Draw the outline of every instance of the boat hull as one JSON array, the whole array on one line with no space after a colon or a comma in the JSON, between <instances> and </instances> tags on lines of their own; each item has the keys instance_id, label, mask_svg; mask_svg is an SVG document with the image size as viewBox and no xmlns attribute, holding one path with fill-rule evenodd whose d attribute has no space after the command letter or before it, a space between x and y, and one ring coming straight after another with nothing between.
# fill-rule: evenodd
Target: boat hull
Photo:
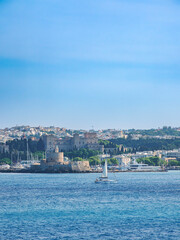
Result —
<instances>
[{"instance_id":1,"label":"boat hull","mask_svg":"<svg viewBox=\"0 0 180 240\"><path fill-rule=\"evenodd\" d=\"M98 179L94 181L96 182L94 183L117 183L117 181L116 180L104 179Z\"/></svg>"}]
</instances>

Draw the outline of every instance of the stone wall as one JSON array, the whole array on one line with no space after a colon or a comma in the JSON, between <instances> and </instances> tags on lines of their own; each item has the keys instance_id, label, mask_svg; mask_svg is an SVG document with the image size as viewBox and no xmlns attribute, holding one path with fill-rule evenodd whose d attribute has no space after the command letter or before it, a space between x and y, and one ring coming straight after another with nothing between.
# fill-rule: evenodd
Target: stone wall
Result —
<instances>
[{"instance_id":1,"label":"stone wall","mask_svg":"<svg viewBox=\"0 0 180 240\"><path fill-rule=\"evenodd\" d=\"M63 163L55 164L48 164L45 162L41 162L41 164L35 164L31 166L31 171L34 172L39 172L46 173L44 172L51 173L70 173L75 172L79 173L84 172L90 172L92 171L89 164L89 161L78 161L76 162Z\"/></svg>"},{"instance_id":2,"label":"stone wall","mask_svg":"<svg viewBox=\"0 0 180 240\"><path fill-rule=\"evenodd\" d=\"M77 161L75 162L71 162L71 168L72 172L88 172L92 171L90 165L89 166L89 161Z\"/></svg>"}]
</instances>

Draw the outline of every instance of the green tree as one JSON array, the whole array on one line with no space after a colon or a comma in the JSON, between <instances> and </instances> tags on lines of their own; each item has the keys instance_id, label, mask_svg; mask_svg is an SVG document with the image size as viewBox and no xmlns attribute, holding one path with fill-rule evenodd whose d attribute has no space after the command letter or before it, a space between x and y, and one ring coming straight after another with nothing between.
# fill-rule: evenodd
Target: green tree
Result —
<instances>
[{"instance_id":1,"label":"green tree","mask_svg":"<svg viewBox=\"0 0 180 240\"><path fill-rule=\"evenodd\" d=\"M113 165L118 165L119 163L117 159L115 158L110 158L110 164Z\"/></svg>"},{"instance_id":2,"label":"green tree","mask_svg":"<svg viewBox=\"0 0 180 240\"><path fill-rule=\"evenodd\" d=\"M99 154L99 151L89 149L83 148L82 149L70 151L71 152L66 152L64 153L66 157L70 157L68 158L72 159L76 157L80 157L85 159L89 158L93 156L95 156Z\"/></svg>"},{"instance_id":3,"label":"green tree","mask_svg":"<svg viewBox=\"0 0 180 240\"><path fill-rule=\"evenodd\" d=\"M84 161L84 159L80 157L76 157L72 160L75 161Z\"/></svg>"},{"instance_id":4,"label":"green tree","mask_svg":"<svg viewBox=\"0 0 180 240\"><path fill-rule=\"evenodd\" d=\"M107 159L107 164L110 165L112 165L110 158ZM105 160L106 159L102 160L101 164L104 165L105 164Z\"/></svg>"},{"instance_id":5,"label":"green tree","mask_svg":"<svg viewBox=\"0 0 180 240\"><path fill-rule=\"evenodd\" d=\"M91 166L92 165L100 165L101 163L101 162L98 156L93 156L88 159Z\"/></svg>"},{"instance_id":6,"label":"green tree","mask_svg":"<svg viewBox=\"0 0 180 240\"><path fill-rule=\"evenodd\" d=\"M11 164L11 160L8 158L2 158L4 159L0 159L0 165L7 164Z\"/></svg>"},{"instance_id":7,"label":"green tree","mask_svg":"<svg viewBox=\"0 0 180 240\"><path fill-rule=\"evenodd\" d=\"M159 165L162 166L167 166L167 162L164 160L160 159L159 161Z\"/></svg>"},{"instance_id":8,"label":"green tree","mask_svg":"<svg viewBox=\"0 0 180 240\"><path fill-rule=\"evenodd\" d=\"M154 165L154 163L152 163L152 161L148 158L141 158L137 159L137 162L140 163L142 162L142 163L150 165Z\"/></svg>"},{"instance_id":9,"label":"green tree","mask_svg":"<svg viewBox=\"0 0 180 240\"><path fill-rule=\"evenodd\" d=\"M147 164L151 166L157 166L164 165L167 163L158 157L156 156L153 157L150 157L140 158L136 160L139 164L140 163L143 162L141 163Z\"/></svg>"},{"instance_id":10,"label":"green tree","mask_svg":"<svg viewBox=\"0 0 180 240\"><path fill-rule=\"evenodd\" d=\"M44 155L44 152L42 151L38 151L32 154L34 155L32 156L37 157L38 155L38 159L43 159Z\"/></svg>"},{"instance_id":11,"label":"green tree","mask_svg":"<svg viewBox=\"0 0 180 240\"><path fill-rule=\"evenodd\" d=\"M180 162L176 160L172 160L168 162L168 166L180 166Z\"/></svg>"}]
</instances>

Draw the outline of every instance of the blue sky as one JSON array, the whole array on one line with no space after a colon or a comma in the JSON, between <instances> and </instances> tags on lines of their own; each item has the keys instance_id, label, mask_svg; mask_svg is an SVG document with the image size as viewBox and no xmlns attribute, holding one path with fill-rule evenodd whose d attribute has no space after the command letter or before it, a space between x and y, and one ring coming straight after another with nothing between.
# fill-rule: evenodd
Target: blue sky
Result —
<instances>
[{"instance_id":1,"label":"blue sky","mask_svg":"<svg viewBox=\"0 0 180 240\"><path fill-rule=\"evenodd\" d=\"M153 0L149 1L137 0L100 0L96 1L88 0L0 0L0 116L0 128L23 124L36 125L52 125L76 129L89 129L93 125L95 129L110 128L126 129L131 128L154 128L166 125L180 126L180 113L179 109L180 97L180 0Z\"/></svg>"}]
</instances>

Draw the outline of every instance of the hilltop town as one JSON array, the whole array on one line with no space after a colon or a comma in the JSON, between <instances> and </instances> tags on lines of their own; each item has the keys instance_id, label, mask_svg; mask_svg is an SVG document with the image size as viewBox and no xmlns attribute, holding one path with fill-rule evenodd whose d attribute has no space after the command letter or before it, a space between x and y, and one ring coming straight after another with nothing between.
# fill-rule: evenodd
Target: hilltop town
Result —
<instances>
[{"instance_id":1,"label":"hilltop town","mask_svg":"<svg viewBox=\"0 0 180 240\"><path fill-rule=\"evenodd\" d=\"M86 130L74 130L56 127L43 127L17 126L10 128L0 129L0 170L17 171L50 172L82 172L101 171L104 160L108 157L108 164L110 169L116 171L122 171L131 170L132 163L143 163L149 166L157 166L161 168L171 168L178 169L180 165L180 128L163 127L162 129L138 130L133 129L127 130L119 130L113 129L84 131Z\"/></svg>"},{"instance_id":2,"label":"hilltop town","mask_svg":"<svg viewBox=\"0 0 180 240\"><path fill-rule=\"evenodd\" d=\"M44 127L40 126L36 127L26 126L16 126L14 127L0 129L0 142L3 143L7 142L8 140L19 139L24 136L33 138L34 139L38 139L43 135L52 134L59 138L69 137L73 137L73 134L76 133L82 135L88 131L85 130L76 130L57 127L52 126L48 127ZM94 130L94 129L89 130L89 132L97 133L96 134L98 138L98 139L102 139L105 140L109 139L126 138L130 136L135 140L142 138L146 139L147 138L168 139L180 138L180 127L175 128L167 127L162 127L164 128L152 129L145 130L135 129L130 129L126 130L114 129Z\"/></svg>"}]
</instances>

